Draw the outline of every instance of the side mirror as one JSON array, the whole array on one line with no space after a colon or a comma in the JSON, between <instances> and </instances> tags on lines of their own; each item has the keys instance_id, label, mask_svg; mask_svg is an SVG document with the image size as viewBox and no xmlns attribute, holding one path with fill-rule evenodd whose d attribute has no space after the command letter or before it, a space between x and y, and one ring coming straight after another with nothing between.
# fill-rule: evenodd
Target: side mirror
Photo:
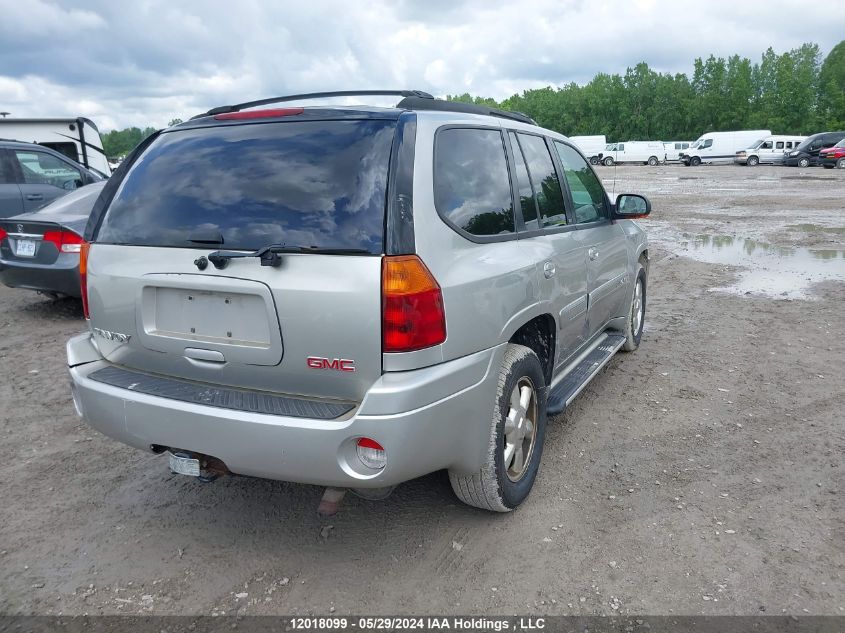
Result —
<instances>
[{"instance_id":1,"label":"side mirror","mask_svg":"<svg viewBox=\"0 0 845 633\"><path fill-rule=\"evenodd\" d=\"M633 219L646 217L651 211L651 202L644 196L636 194L620 194L617 198L613 212L613 219Z\"/></svg>"}]
</instances>

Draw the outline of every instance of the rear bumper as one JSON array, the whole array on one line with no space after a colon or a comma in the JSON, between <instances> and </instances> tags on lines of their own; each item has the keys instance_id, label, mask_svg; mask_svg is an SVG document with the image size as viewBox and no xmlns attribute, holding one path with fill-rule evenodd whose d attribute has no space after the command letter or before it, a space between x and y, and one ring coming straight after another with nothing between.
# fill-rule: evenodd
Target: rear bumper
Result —
<instances>
[{"instance_id":1,"label":"rear bumper","mask_svg":"<svg viewBox=\"0 0 845 633\"><path fill-rule=\"evenodd\" d=\"M489 430L501 361L505 346L498 346L469 356L419 370L386 373L372 386L359 406L346 416L331 420L259 414L246 411L218 408L138 393L92 380L90 374L109 365L104 360L92 360L90 337L86 334L68 342L68 357L79 365L70 367L75 401L86 422L101 432L128 445L149 451L153 445L182 449L217 457L234 473L279 480L330 486L367 488L390 486L446 467L462 473L476 472L481 466L489 443ZM383 470L369 469L357 459L356 442L359 437L373 438L386 449L387 464Z\"/></svg>"},{"instance_id":2,"label":"rear bumper","mask_svg":"<svg viewBox=\"0 0 845 633\"><path fill-rule=\"evenodd\" d=\"M78 255L74 254L66 261L62 261L65 257L60 257L59 261L51 265L42 265L29 262L23 262L8 260L0 260L0 281L10 287L58 293L74 297L80 297L80 287Z\"/></svg>"}]
</instances>

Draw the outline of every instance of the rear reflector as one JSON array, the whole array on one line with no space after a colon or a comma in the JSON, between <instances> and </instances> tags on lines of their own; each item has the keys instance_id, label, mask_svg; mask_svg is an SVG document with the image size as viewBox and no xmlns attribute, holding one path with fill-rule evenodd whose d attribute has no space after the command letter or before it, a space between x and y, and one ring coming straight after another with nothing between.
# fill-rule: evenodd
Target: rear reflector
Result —
<instances>
[{"instance_id":1,"label":"rear reflector","mask_svg":"<svg viewBox=\"0 0 845 633\"><path fill-rule=\"evenodd\" d=\"M382 470L386 464L386 453L383 447L377 442L369 438L358 438L357 445L357 453L359 458L364 465L370 468Z\"/></svg>"},{"instance_id":2,"label":"rear reflector","mask_svg":"<svg viewBox=\"0 0 845 633\"><path fill-rule=\"evenodd\" d=\"M238 112L225 113L214 115L214 120L227 120L250 119L269 118L289 116L302 114L304 110L302 107L296 107L292 108L285 108L257 110Z\"/></svg>"},{"instance_id":3,"label":"rear reflector","mask_svg":"<svg viewBox=\"0 0 845 633\"><path fill-rule=\"evenodd\" d=\"M67 253L79 253L81 249L81 245L83 241L81 237L73 232L65 231L46 231L43 236L43 240L55 244L56 248L62 252Z\"/></svg>"},{"instance_id":4,"label":"rear reflector","mask_svg":"<svg viewBox=\"0 0 845 633\"><path fill-rule=\"evenodd\" d=\"M90 248L90 244L88 242L82 241L80 251L79 271L80 281L81 297L83 309L83 313L85 320L89 319L89 309L87 285L87 261Z\"/></svg>"},{"instance_id":5,"label":"rear reflector","mask_svg":"<svg viewBox=\"0 0 845 633\"><path fill-rule=\"evenodd\" d=\"M382 278L383 338L383 351L387 353L413 351L443 343L446 338L445 314L441 290L431 273L417 256L393 256L383 258Z\"/></svg>"}]
</instances>

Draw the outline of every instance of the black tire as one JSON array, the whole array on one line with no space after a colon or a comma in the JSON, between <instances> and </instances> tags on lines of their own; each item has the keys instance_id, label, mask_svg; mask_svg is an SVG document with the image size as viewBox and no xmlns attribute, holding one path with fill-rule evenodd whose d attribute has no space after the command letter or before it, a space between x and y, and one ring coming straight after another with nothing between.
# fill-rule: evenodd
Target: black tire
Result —
<instances>
[{"instance_id":1,"label":"black tire","mask_svg":"<svg viewBox=\"0 0 845 633\"><path fill-rule=\"evenodd\" d=\"M611 157L605 157L603 160L603 164L606 166L613 166L615 160Z\"/></svg>"},{"instance_id":2,"label":"black tire","mask_svg":"<svg viewBox=\"0 0 845 633\"><path fill-rule=\"evenodd\" d=\"M650 166L657 166L659 163L658 157L652 156L648 159L647 164Z\"/></svg>"},{"instance_id":3,"label":"black tire","mask_svg":"<svg viewBox=\"0 0 845 633\"><path fill-rule=\"evenodd\" d=\"M747 165L750 166L756 166L759 164L759 160L757 156L749 156L747 160Z\"/></svg>"},{"instance_id":4,"label":"black tire","mask_svg":"<svg viewBox=\"0 0 845 633\"><path fill-rule=\"evenodd\" d=\"M803 157L798 160L797 165L799 167L805 168L810 166L810 162L809 158L805 157Z\"/></svg>"},{"instance_id":5,"label":"black tire","mask_svg":"<svg viewBox=\"0 0 845 633\"><path fill-rule=\"evenodd\" d=\"M646 309L647 285L647 279L646 270L641 261L638 265L637 274L633 285L631 301L628 318L626 320L624 333L626 340L622 348L624 351L631 352L636 350L639 346L642 336L644 326ZM637 303L638 288L638 284L641 289L640 301ZM640 317L637 322L635 310L640 311Z\"/></svg>"},{"instance_id":6,"label":"black tire","mask_svg":"<svg viewBox=\"0 0 845 633\"><path fill-rule=\"evenodd\" d=\"M845 169L845 158L839 158L836 164L836 168L841 169Z\"/></svg>"},{"instance_id":7,"label":"black tire","mask_svg":"<svg viewBox=\"0 0 845 633\"><path fill-rule=\"evenodd\" d=\"M599 160L597 156L591 156L589 160L590 164L594 166L599 164Z\"/></svg>"},{"instance_id":8,"label":"black tire","mask_svg":"<svg viewBox=\"0 0 845 633\"><path fill-rule=\"evenodd\" d=\"M452 487L457 497L466 504L483 509L498 512L511 512L526 499L535 481L541 459L546 426L546 404L547 392L543 368L538 357L529 347L508 343L500 371L491 424L490 440L485 463L479 471L470 475L461 475L450 471L449 476ZM533 437L521 470L515 470L516 460L512 451L511 468L505 463L506 432L505 425L511 412L513 392L522 393L525 386L531 388L531 399L526 410L526 421L533 414ZM525 438L517 436L521 453L525 454Z\"/></svg>"},{"instance_id":9,"label":"black tire","mask_svg":"<svg viewBox=\"0 0 845 633\"><path fill-rule=\"evenodd\" d=\"M696 156L693 156L690 160L690 165L694 167L701 165L701 161L700 157Z\"/></svg>"}]
</instances>

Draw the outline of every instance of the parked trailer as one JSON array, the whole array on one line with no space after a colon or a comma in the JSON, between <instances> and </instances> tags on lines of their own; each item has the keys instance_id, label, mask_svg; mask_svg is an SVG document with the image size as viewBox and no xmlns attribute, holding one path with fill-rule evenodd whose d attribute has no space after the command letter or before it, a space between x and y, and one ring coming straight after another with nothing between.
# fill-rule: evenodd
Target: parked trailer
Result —
<instances>
[{"instance_id":1,"label":"parked trailer","mask_svg":"<svg viewBox=\"0 0 845 633\"><path fill-rule=\"evenodd\" d=\"M678 162L680 159L680 153L688 149L694 143L691 141L671 141L663 143L666 162Z\"/></svg>"},{"instance_id":2,"label":"parked trailer","mask_svg":"<svg viewBox=\"0 0 845 633\"><path fill-rule=\"evenodd\" d=\"M79 117L76 118L24 119L0 119L0 138L25 142L36 143L52 149L97 172L106 177L111 174L111 169L105 155L98 128L90 119Z\"/></svg>"},{"instance_id":3,"label":"parked trailer","mask_svg":"<svg viewBox=\"0 0 845 633\"><path fill-rule=\"evenodd\" d=\"M664 161L665 153L663 143L659 141L628 141L623 143L613 143L607 145L603 154L602 163L607 166L611 166L615 163L637 163L646 164L654 166Z\"/></svg>"},{"instance_id":4,"label":"parked trailer","mask_svg":"<svg viewBox=\"0 0 845 633\"><path fill-rule=\"evenodd\" d=\"M733 162L737 151L745 149L757 141L771 136L771 130L741 130L739 131L710 132L703 135L687 150L680 154L680 160L687 166L697 166L703 163L712 164L727 164Z\"/></svg>"},{"instance_id":5,"label":"parked trailer","mask_svg":"<svg viewBox=\"0 0 845 633\"><path fill-rule=\"evenodd\" d=\"M736 152L734 162L738 164L753 166L760 164L783 164L785 154L798 147L806 138L805 136L787 135L772 135L758 140L747 148Z\"/></svg>"},{"instance_id":6,"label":"parked trailer","mask_svg":"<svg viewBox=\"0 0 845 633\"><path fill-rule=\"evenodd\" d=\"M592 165L597 165L601 159L601 157L607 144L606 135L592 135L590 136L572 136L568 138L582 153L589 161Z\"/></svg>"}]
</instances>

